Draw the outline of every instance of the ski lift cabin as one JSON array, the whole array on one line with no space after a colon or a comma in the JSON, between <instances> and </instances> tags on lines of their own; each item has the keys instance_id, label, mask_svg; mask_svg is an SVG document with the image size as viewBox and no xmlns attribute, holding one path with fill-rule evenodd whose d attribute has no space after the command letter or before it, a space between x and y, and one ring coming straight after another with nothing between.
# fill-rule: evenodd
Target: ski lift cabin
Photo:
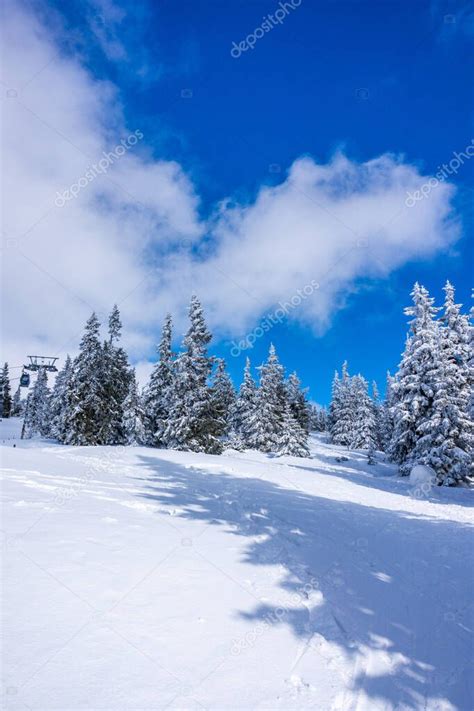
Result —
<instances>
[{"instance_id":1,"label":"ski lift cabin","mask_svg":"<svg viewBox=\"0 0 474 711\"><path fill-rule=\"evenodd\" d=\"M23 371L20 377L20 387L29 387L30 381L30 377L29 373Z\"/></svg>"}]
</instances>

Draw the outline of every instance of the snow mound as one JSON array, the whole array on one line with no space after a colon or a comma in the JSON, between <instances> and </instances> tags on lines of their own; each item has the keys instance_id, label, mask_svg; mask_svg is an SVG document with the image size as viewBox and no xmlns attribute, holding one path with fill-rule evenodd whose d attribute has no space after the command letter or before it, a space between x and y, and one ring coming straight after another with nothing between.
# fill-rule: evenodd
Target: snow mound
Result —
<instances>
[{"instance_id":1,"label":"snow mound","mask_svg":"<svg viewBox=\"0 0 474 711\"><path fill-rule=\"evenodd\" d=\"M434 485L436 478L436 474L434 470L430 467L425 465L415 465L411 470L409 477L409 480L412 485L420 486L421 485L427 485L431 486Z\"/></svg>"}]
</instances>

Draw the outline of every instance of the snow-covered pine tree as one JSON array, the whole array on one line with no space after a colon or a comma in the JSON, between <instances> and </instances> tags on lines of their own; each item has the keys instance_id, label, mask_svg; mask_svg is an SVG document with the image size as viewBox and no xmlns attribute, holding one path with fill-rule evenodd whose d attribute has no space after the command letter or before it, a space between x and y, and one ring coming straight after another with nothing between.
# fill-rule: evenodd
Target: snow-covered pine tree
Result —
<instances>
[{"instance_id":1,"label":"snow-covered pine tree","mask_svg":"<svg viewBox=\"0 0 474 711\"><path fill-rule=\"evenodd\" d=\"M104 444L122 444L126 442L127 436L123 429L124 415L124 404L129 392L129 386L131 377L127 354L123 348L118 345L121 335L122 325L118 306L114 305L108 321L108 327L109 339L104 342L102 350L102 359L104 402L101 427L99 435L100 442Z\"/></svg>"},{"instance_id":2,"label":"snow-covered pine tree","mask_svg":"<svg viewBox=\"0 0 474 711\"><path fill-rule=\"evenodd\" d=\"M50 403L50 416L51 420L50 435L54 438L63 443L68 442L68 430L69 418L71 417L73 404L72 395L72 389L73 367L71 357L67 355L63 368L59 371L51 394Z\"/></svg>"},{"instance_id":3,"label":"snow-covered pine tree","mask_svg":"<svg viewBox=\"0 0 474 711\"><path fill-rule=\"evenodd\" d=\"M219 421L219 435L226 438L230 433L232 416L236 400L236 394L230 377L226 370L225 360L219 357L216 361L217 365L211 389L211 398L214 417Z\"/></svg>"},{"instance_id":4,"label":"snow-covered pine tree","mask_svg":"<svg viewBox=\"0 0 474 711\"><path fill-rule=\"evenodd\" d=\"M85 331L79 347L79 353L73 364L73 373L71 385L72 408L68 424L67 443L75 445L97 445L106 443L101 437L103 422L103 415L106 408L107 391L105 385L108 379L104 373L104 362L102 345L99 336L100 324L94 312L86 323Z\"/></svg>"},{"instance_id":5,"label":"snow-covered pine tree","mask_svg":"<svg viewBox=\"0 0 474 711\"><path fill-rule=\"evenodd\" d=\"M256 414L254 422L254 447L264 452L273 452L277 451L280 436L282 432L284 414L287 403L287 398L284 380L284 370L279 361L273 344L271 343L267 362L260 367L260 384L257 391L256 404Z\"/></svg>"},{"instance_id":6,"label":"snow-covered pine tree","mask_svg":"<svg viewBox=\"0 0 474 711\"><path fill-rule=\"evenodd\" d=\"M468 340L469 346L469 356L468 360L471 376L470 390L471 390L469 401L469 413L470 417L474 422L474 306L471 306L469 313L470 316L469 321L469 336ZM474 288L471 292L471 298L474 298Z\"/></svg>"},{"instance_id":7,"label":"snow-covered pine tree","mask_svg":"<svg viewBox=\"0 0 474 711\"><path fill-rule=\"evenodd\" d=\"M307 442L308 438L308 434L296 418L290 402L286 401L284 409L281 428L278 435L276 451L281 456L285 455L303 457L309 457L309 450Z\"/></svg>"},{"instance_id":8,"label":"snow-covered pine tree","mask_svg":"<svg viewBox=\"0 0 474 711\"><path fill-rule=\"evenodd\" d=\"M453 287L448 281L444 288L446 296L440 331L440 360L430 417L425 417L417 429L418 438L409 460L415 464L424 464L435 470L438 484L451 486L466 480L474 474L472 458L474 443L474 424L469 415L470 380L471 376L469 364L469 323L467 317L461 313L461 306L455 303Z\"/></svg>"},{"instance_id":9,"label":"snow-covered pine tree","mask_svg":"<svg viewBox=\"0 0 474 711\"><path fill-rule=\"evenodd\" d=\"M172 316L168 314L165 319L160 343L157 348L159 359L153 368L150 379L143 396L145 419L145 431L146 443L158 447L167 447L165 436L166 427L172 401L173 391L173 364L171 347L172 343Z\"/></svg>"},{"instance_id":10,"label":"snow-covered pine tree","mask_svg":"<svg viewBox=\"0 0 474 711\"><path fill-rule=\"evenodd\" d=\"M386 390L385 399L380 409L381 423L380 430L381 444L381 448L384 452L388 451L392 439L393 429L393 414L394 400L393 389L394 377L387 370Z\"/></svg>"},{"instance_id":11,"label":"snow-covered pine tree","mask_svg":"<svg viewBox=\"0 0 474 711\"><path fill-rule=\"evenodd\" d=\"M331 441L335 444L346 446L350 446L353 440L353 433L355 421L355 414L354 399L352 389L352 379L349 375L347 360L342 365L342 377L336 372L333 382L332 399L330 408L331 436Z\"/></svg>"},{"instance_id":12,"label":"snow-covered pine tree","mask_svg":"<svg viewBox=\"0 0 474 711\"><path fill-rule=\"evenodd\" d=\"M23 402L21 398L21 389L19 385L12 399L12 407L10 415L13 417L20 417L23 413L24 407Z\"/></svg>"},{"instance_id":13,"label":"snow-covered pine tree","mask_svg":"<svg viewBox=\"0 0 474 711\"><path fill-rule=\"evenodd\" d=\"M124 444L131 445L144 443L146 438L144 423L144 411L142 399L139 393L138 386L134 369L132 369L129 378L129 387L127 396L123 404L123 414L122 431L124 434Z\"/></svg>"},{"instance_id":14,"label":"snow-covered pine tree","mask_svg":"<svg viewBox=\"0 0 474 711\"><path fill-rule=\"evenodd\" d=\"M384 406L380 399L378 387L376 382L372 380L372 400L374 413L375 427L375 445L376 449L383 450L383 439L384 417Z\"/></svg>"},{"instance_id":15,"label":"snow-covered pine tree","mask_svg":"<svg viewBox=\"0 0 474 711\"><path fill-rule=\"evenodd\" d=\"M310 431L319 432L327 432L329 425L329 416L326 408L318 406L312 405L310 408Z\"/></svg>"},{"instance_id":16,"label":"snow-covered pine tree","mask_svg":"<svg viewBox=\"0 0 474 711\"><path fill-rule=\"evenodd\" d=\"M11 413L12 403L11 393L11 389L9 377L9 369L8 364L9 363L5 362L1 376L1 410L0 415L4 418L9 418Z\"/></svg>"},{"instance_id":17,"label":"snow-covered pine tree","mask_svg":"<svg viewBox=\"0 0 474 711\"><path fill-rule=\"evenodd\" d=\"M376 449L376 423L373 403L369 395L367 381L359 374L351 378L351 393L354 411L350 447L354 449L359 449L368 450L372 452Z\"/></svg>"},{"instance_id":18,"label":"snow-covered pine tree","mask_svg":"<svg viewBox=\"0 0 474 711\"><path fill-rule=\"evenodd\" d=\"M212 367L212 360L207 353L207 348L212 336L206 326L202 307L197 297L192 295L189 311L190 326L183 342L184 351L180 353L175 361L173 395L165 432L166 441L171 448L198 452L217 453L222 452L222 445L219 438L219 430L220 424L213 411L211 393L208 382Z\"/></svg>"},{"instance_id":19,"label":"snow-covered pine tree","mask_svg":"<svg viewBox=\"0 0 474 711\"><path fill-rule=\"evenodd\" d=\"M404 475L409 475L413 462L411 455L420 436L429 429L433 410L434 395L440 379L440 346L439 327L434 317L438 310L433 304L434 300L430 297L426 288L415 283L412 293L413 305L404 310L406 314L413 317L410 323L410 330L398 372L392 386L393 404L391 410L394 426L389 451L391 459L400 464L400 472Z\"/></svg>"},{"instance_id":20,"label":"snow-covered pine tree","mask_svg":"<svg viewBox=\"0 0 474 711\"><path fill-rule=\"evenodd\" d=\"M47 373L45 368L39 368L37 374L37 378L31 393L28 395L21 435L22 439L30 438L36 435L46 437L50 435L50 393L47 382Z\"/></svg>"},{"instance_id":21,"label":"snow-covered pine tree","mask_svg":"<svg viewBox=\"0 0 474 711\"><path fill-rule=\"evenodd\" d=\"M250 359L247 357L244 371L244 375L233 410L231 420L231 428L244 448L253 448L256 446L255 435L257 412L256 413L257 386L252 376Z\"/></svg>"},{"instance_id":22,"label":"snow-covered pine tree","mask_svg":"<svg viewBox=\"0 0 474 711\"><path fill-rule=\"evenodd\" d=\"M305 395L305 391L302 389L300 380L294 371L289 377L286 383L287 398L289 403L292 414L303 430L308 434L310 429L310 407Z\"/></svg>"}]
</instances>

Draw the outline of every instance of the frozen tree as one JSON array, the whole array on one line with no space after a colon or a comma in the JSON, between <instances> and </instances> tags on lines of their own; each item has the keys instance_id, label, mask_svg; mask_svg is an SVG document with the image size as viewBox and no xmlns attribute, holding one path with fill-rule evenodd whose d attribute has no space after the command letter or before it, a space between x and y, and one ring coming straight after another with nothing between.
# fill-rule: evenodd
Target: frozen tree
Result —
<instances>
[{"instance_id":1,"label":"frozen tree","mask_svg":"<svg viewBox=\"0 0 474 711\"><path fill-rule=\"evenodd\" d=\"M375 447L380 450L383 450L383 445L384 413L384 405L380 399L377 383L373 380L372 385L372 401L375 424Z\"/></svg>"},{"instance_id":2,"label":"frozen tree","mask_svg":"<svg viewBox=\"0 0 474 711\"><path fill-rule=\"evenodd\" d=\"M11 390L9 375L9 369L8 364L6 361L0 376L0 416L4 418L8 418L10 417L12 405Z\"/></svg>"},{"instance_id":3,"label":"frozen tree","mask_svg":"<svg viewBox=\"0 0 474 711\"><path fill-rule=\"evenodd\" d=\"M393 431L393 412L394 402L393 389L394 377L387 371L386 390L385 399L380 409L380 418L381 416L380 429L381 449L384 451L388 451L392 437Z\"/></svg>"},{"instance_id":4,"label":"frozen tree","mask_svg":"<svg viewBox=\"0 0 474 711\"><path fill-rule=\"evenodd\" d=\"M466 480L474 474L472 467L472 454L474 442L474 425L469 415L469 404L471 375L469 363L469 323L467 317L461 313L461 307L454 301L454 289L448 281L444 288L446 296L443 315L440 321L439 362L433 394L433 401L429 416L424 417L417 429L418 438L409 459L414 464L424 464L435 470L438 483L444 485L454 485L460 481Z\"/></svg>"},{"instance_id":5,"label":"frozen tree","mask_svg":"<svg viewBox=\"0 0 474 711\"><path fill-rule=\"evenodd\" d=\"M144 415L143 403L138 390L138 385L136 379L135 371L132 369L129 379L128 393L123 404L123 412L122 431L124 434L124 444L130 445L133 444L143 444L145 440Z\"/></svg>"},{"instance_id":6,"label":"frozen tree","mask_svg":"<svg viewBox=\"0 0 474 711\"><path fill-rule=\"evenodd\" d=\"M22 415L24 408L23 403L21 397L21 389L19 385L16 390L12 401L11 416L15 416L17 417Z\"/></svg>"},{"instance_id":7,"label":"frozen tree","mask_svg":"<svg viewBox=\"0 0 474 711\"><path fill-rule=\"evenodd\" d=\"M367 382L360 374L355 376L351 380L351 396L353 407L354 417L351 426L351 438L350 446L354 449L362 449L374 451L376 447L376 422L373 402L369 395Z\"/></svg>"},{"instance_id":8,"label":"frozen tree","mask_svg":"<svg viewBox=\"0 0 474 711\"><path fill-rule=\"evenodd\" d=\"M131 377L127 354L122 347L118 345L121 335L122 326L119 309L115 304L108 320L108 327L109 339L103 344L102 353L102 385L104 393L104 401L99 439L102 444L122 444L126 441L127 436L123 428L124 414L124 404L129 392L129 386Z\"/></svg>"},{"instance_id":9,"label":"frozen tree","mask_svg":"<svg viewBox=\"0 0 474 711\"><path fill-rule=\"evenodd\" d=\"M329 425L329 418L328 413L325 407L323 407L312 405L310 408L310 431L319 432L327 432Z\"/></svg>"},{"instance_id":10,"label":"frozen tree","mask_svg":"<svg viewBox=\"0 0 474 711\"><path fill-rule=\"evenodd\" d=\"M174 382L171 406L165 430L165 437L168 445L175 449L212 453L221 453L222 445L219 439L219 430L220 424L213 411L211 393L208 382L213 362L206 352L211 336L206 326L202 308L197 296L192 296L189 309L190 326L183 343L184 351L180 353L175 362L174 371Z\"/></svg>"},{"instance_id":11,"label":"frozen tree","mask_svg":"<svg viewBox=\"0 0 474 711\"><path fill-rule=\"evenodd\" d=\"M49 436L50 432L50 394L47 382L47 373L45 368L39 368L36 381L31 393L28 395L24 419L21 436L22 439L29 438L38 435L45 437Z\"/></svg>"},{"instance_id":12,"label":"frozen tree","mask_svg":"<svg viewBox=\"0 0 474 711\"><path fill-rule=\"evenodd\" d=\"M231 425L233 431L241 442L244 448L253 448L256 446L255 437L255 432L257 415L256 407L257 397L257 387L251 373L251 367L250 360L247 356L244 372L243 382L241 384L232 414Z\"/></svg>"},{"instance_id":13,"label":"frozen tree","mask_svg":"<svg viewBox=\"0 0 474 711\"><path fill-rule=\"evenodd\" d=\"M353 431L355 419L354 400L352 386L352 380L348 372L347 362L344 362L342 368L342 377L336 372L334 377L332 389L332 399L330 407L330 427L331 441L335 444L346 446L351 446L353 439Z\"/></svg>"},{"instance_id":14,"label":"frozen tree","mask_svg":"<svg viewBox=\"0 0 474 711\"><path fill-rule=\"evenodd\" d=\"M222 437L230 434L232 416L236 398L235 391L230 377L226 370L225 361L222 358L216 359L217 365L211 390L211 402L214 415L219 424L219 433Z\"/></svg>"},{"instance_id":15,"label":"frozen tree","mask_svg":"<svg viewBox=\"0 0 474 711\"><path fill-rule=\"evenodd\" d=\"M69 419L72 415L73 405L72 387L73 369L71 358L67 355L63 368L59 371L51 394L50 405L50 414L51 422L50 433L52 437L63 443L68 441L68 435Z\"/></svg>"},{"instance_id":16,"label":"frozen tree","mask_svg":"<svg viewBox=\"0 0 474 711\"><path fill-rule=\"evenodd\" d=\"M413 463L412 454L419 437L429 430L432 415L435 392L440 380L440 338L438 325L434 317L438 310L433 304L433 300L425 288L416 283L412 292L413 306L405 309L405 313L413 318L410 323L410 333L407 338L405 349L396 378L392 386L393 403L391 410L394 425L389 450L392 459L400 464L401 474L409 474Z\"/></svg>"},{"instance_id":17,"label":"frozen tree","mask_svg":"<svg viewBox=\"0 0 474 711\"><path fill-rule=\"evenodd\" d=\"M72 407L68 425L67 443L78 445L97 445L106 443L101 437L103 426L103 416L106 405L107 390L105 386L107 379L104 372L104 363L102 346L99 336L100 324L94 312L86 323L85 332L81 341L78 356L74 359L72 381L71 385Z\"/></svg>"},{"instance_id":18,"label":"frozen tree","mask_svg":"<svg viewBox=\"0 0 474 711\"><path fill-rule=\"evenodd\" d=\"M287 397L292 414L303 430L307 433L309 433L310 427L310 407L306 399L305 392L301 387L301 383L295 371L289 377L286 384Z\"/></svg>"},{"instance_id":19,"label":"frozen tree","mask_svg":"<svg viewBox=\"0 0 474 711\"><path fill-rule=\"evenodd\" d=\"M307 442L308 434L296 418L289 402L287 402L284 409L281 428L278 435L276 451L281 456L285 455L303 457L309 457L309 450Z\"/></svg>"},{"instance_id":20,"label":"frozen tree","mask_svg":"<svg viewBox=\"0 0 474 711\"><path fill-rule=\"evenodd\" d=\"M271 344L268 358L266 363L260 367L260 384L257 391L256 404L256 413L253 431L254 447L264 452L277 451L279 440L282 430L284 414L287 402L283 368L279 362L274 346Z\"/></svg>"},{"instance_id":21,"label":"frozen tree","mask_svg":"<svg viewBox=\"0 0 474 711\"><path fill-rule=\"evenodd\" d=\"M172 320L169 314L165 317L160 344L157 349L159 358L152 371L148 385L145 390L144 395L145 427L146 443L154 446L163 447L167 444L165 437L166 426L171 406L173 383L173 364L171 347L172 343Z\"/></svg>"}]
</instances>

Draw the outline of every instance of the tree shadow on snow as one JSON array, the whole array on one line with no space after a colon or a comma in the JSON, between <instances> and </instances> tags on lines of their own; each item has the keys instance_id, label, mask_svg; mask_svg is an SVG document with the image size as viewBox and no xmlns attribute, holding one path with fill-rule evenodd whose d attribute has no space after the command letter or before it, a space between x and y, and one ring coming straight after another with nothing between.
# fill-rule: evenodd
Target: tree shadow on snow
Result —
<instances>
[{"instance_id":1,"label":"tree shadow on snow","mask_svg":"<svg viewBox=\"0 0 474 711\"><path fill-rule=\"evenodd\" d=\"M246 620L290 626L294 635L330 659L341 652L354 663L355 675L351 682L354 693L362 690L372 702L388 708L438 708L435 700L444 699L461 711L471 708L472 694L469 667L473 657L470 643L472 586L472 540L468 526L452 521L417 517L403 512L369 507L347 501L333 501L261 479L208 471L196 464L188 467L153 456L139 456L147 472L146 485L140 497L178 509L180 517L225 527L231 534L250 538L244 561L259 566L282 565L285 571L282 587L282 603L278 605L257 604L254 609L239 611ZM216 463L227 469L230 463L215 457ZM289 597L301 604L285 604Z\"/></svg>"}]
</instances>

